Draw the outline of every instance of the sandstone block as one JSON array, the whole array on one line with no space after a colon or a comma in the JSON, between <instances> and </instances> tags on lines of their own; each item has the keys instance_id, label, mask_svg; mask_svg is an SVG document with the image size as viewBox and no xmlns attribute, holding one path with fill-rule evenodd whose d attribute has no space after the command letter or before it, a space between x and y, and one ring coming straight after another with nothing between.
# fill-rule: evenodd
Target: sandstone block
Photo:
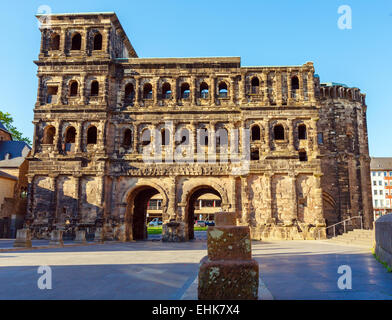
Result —
<instances>
[{"instance_id":1,"label":"sandstone block","mask_svg":"<svg viewBox=\"0 0 392 320\"><path fill-rule=\"evenodd\" d=\"M241 261L242 260L234 261L211 261L206 257L201 260L201 264L199 272L198 297L199 300L258 300L259 270L258 264L255 260Z\"/></svg>"},{"instance_id":2,"label":"sandstone block","mask_svg":"<svg viewBox=\"0 0 392 320\"><path fill-rule=\"evenodd\" d=\"M215 218L214 216L216 226L235 226L236 224L236 213L232 212L218 212L220 213L215 213Z\"/></svg>"},{"instance_id":3,"label":"sandstone block","mask_svg":"<svg viewBox=\"0 0 392 320\"><path fill-rule=\"evenodd\" d=\"M51 245L58 245L62 246L64 245L63 240L63 230L53 230L51 233L51 239L49 243Z\"/></svg>"},{"instance_id":4,"label":"sandstone block","mask_svg":"<svg viewBox=\"0 0 392 320\"><path fill-rule=\"evenodd\" d=\"M77 230L75 234L75 237L74 241L80 243L86 243L86 231L84 230Z\"/></svg>"},{"instance_id":5,"label":"sandstone block","mask_svg":"<svg viewBox=\"0 0 392 320\"><path fill-rule=\"evenodd\" d=\"M28 229L20 229L18 230L17 231L17 235L13 245L15 247L25 247L29 248L32 247L31 236L31 231Z\"/></svg>"},{"instance_id":6,"label":"sandstone block","mask_svg":"<svg viewBox=\"0 0 392 320\"><path fill-rule=\"evenodd\" d=\"M209 227L207 232L208 238L207 242L208 248L208 256L210 260L249 260L251 259L251 243L249 226L216 226L214 227Z\"/></svg>"}]
</instances>

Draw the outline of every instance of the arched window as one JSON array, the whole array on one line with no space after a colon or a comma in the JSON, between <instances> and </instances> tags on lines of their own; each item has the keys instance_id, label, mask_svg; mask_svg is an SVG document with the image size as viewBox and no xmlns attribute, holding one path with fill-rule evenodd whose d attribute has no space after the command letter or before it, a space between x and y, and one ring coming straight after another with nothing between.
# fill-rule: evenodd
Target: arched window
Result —
<instances>
[{"instance_id":1,"label":"arched window","mask_svg":"<svg viewBox=\"0 0 392 320\"><path fill-rule=\"evenodd\" d=\"M207 83L203 82L200 85L200 97L203 99L207 99L209 94L209 88Z\"/></svg>"},{"instance_id":2,"label":"arched window","mask_svg":"<svg viewBox=\"0 0 392 320\"><path fill-rule=\"evenodd\" d=\"M125 98L131 100L134 98L135 90L134 92L134 87L132 83L128 83L125 87Z\"/></svg>"},{"instance_id":3,"label":"arched window","mask_svg":"<svg viewBox=\"0 0 392 320\"><path fill-rule=\"evenodd\" d=\"M132 131L130 129L126 129L124 132L123 139L123 146L126 147L130 147L132 142Z\"/></svg>"},{"instance_id":4,"label":"arched window","mask_svg":"<svg viewBox=\"0 0 392 320\"><path fill-rule=\"evenodd\" d=\"M226 98L228 94L227 85L224 81L220 82L218 86L219 94L219 98Z\"/></svg>"},{"instance_id":5,"label":"arched window","mask_svg":"<svg viewBox=\"0 0 392 320\"><path fill-rule=\"evenodd\" d=\"M254 125L253 127L252 125L251 132L251 139L252 141L256 141L260 140L260 127L258 125Z\"/></svg>"},{"instance_id":6,"label":"arched window","mask_svg":"<svg viewBox=\"0 0 392 320\"><path fill-rule=\"evenodd\" d=\"M102 50L102 35L99 33L98 33L94 36L93 45L93 50Z\"/></svg>"},{"instance_id":7,"label":"arched window","mask_svg":"<svg viewBox=\"0 0 392 320\"><path fill-rule=\"evenodd\" d=\"M49 126L45 128L44 132L44 136L43 143L46 144L53 144L54 142L54 138L56 130L55 129L53 126Z\"/></svg>"},{"instance_id":8,"label":"arched window","mask_svg":"<svg viewBox=\"0 0 392 320\"><path fill-rule=\"evenodd\" d=\"M99 92L99 85L98 81L96 81L94 80L91 84L91 93L90 91L91 96L98 96Z\"/></svg>"},{"instance_id":9,"label":"arched window","mask_svg":"<svg viewBox=\"0 0 392 320\"><path fill-rule=\"evenodd\" d=\"M144 146L146 146L150 144L151 142L151 133L149 129L146 129L142 131L141 138L141 144Z\"/></svg>"},{"instance_id":10,"label":"arched window","mask_svg":"<svg viewBox=\"0 0 392 320\"><path fill-rule=\"evenodd\" d=\"M92 126L88 129L87 134L87 144L96 144L97 142L97 128L94 126Z\"/></svg>"},{"instance_id":11,"label":"arched window","mask_svg":"<svg viewBox=\"0 0 392 320\"><path fill-rule=\"evenodd\" d=\"M172 94L171 87L171 85L167 82L163 84L162 89L162 98L165 99L170 99Z\"/></svg>"},{"instance_id":12,"label":"arched window","mask_svg":"<svg viewBox=\"0 0 392 320\"><path fill-rule=\"evenodd\" d=\"M72 126L71 126L67 128L65 135L65 143L75 143L76 133L76 129Z\"/></svg>"},{"instance_id":13,"label":"arched window","mask_svg":"<svg viewBox=\"0 0 392 320\"><path fill-rule=\"evenodd\" d=\"M161 144L164 145L169 145L170 143L170 131L167 129L162 129L161 132Z\"/></svg>"},{"instance_id":14,"label":"arched window","mask_svg":"<svg viewBox=\"0 0 392 320\"><path fill-rule=\"evenodd\" d=\"M258 94L259 92L259 87L260 83L258 78L257 77L253 77L251 81L251 93L254 94Z\"/></svg>"},{"instance_id":15,"label":"arched window","mask_svg":"<svg viewBox=\"0 0 392 320\"><path fill-rule=\"evenodd\" d=\"M51 50L59 50L60 48L60 35L56 34L53 34L51 38L50 49Z\"/></svg>"},{"instance_id":16,"label":"arched window","mask_svg":"<svg viewBox=\"0 0 392 320\"><path fill-rule=\"evenodd\" d=\"M297 76L293 76L291 79L291 86L292 90L298 90L299 88L299 80Z\"/></svg>"},{"instance_id":17,"label":"arched window","mask_svg":"<svg viewBox=\"0 0 392 320\"><path fill-rule=\"evenodd\" d=\"M176 141L176 144L183 145L189 145L190 140L189 137L189 130L185 128L183 128L180 133L179 138L180 139Z\"/></svg>"},{"instance_id":18,"label":"arched window","mask_svg":"<svg viewBox=\"0 0 392 320\"><path fill-rule=\"evenodd\" d=\"M274 139L277 140L283 140L285 139L285 135L284 128L282 125L276 125L274 128Z\"/></svg>"},{"instance_id":19,"label":"arched window","mask_svg":"<svg viewBox=\"0 0 392 320\"><path fill-rule=\"evenodd\" d=\"M81 35L79 33L75 33L72 37L71 50L81 50Z\"/></svg>"},{"instance_id":20,"label":"arched window","mask_svg":"<svg viewBox=\"0 0 392 320\"><path fill-rule=\"evenodd\" d=\"M190 87L188 83L183 83L181 86L181 98L184 99L188 99L190 96Z\"/></svg>"},{"instance_id":21,"label":"arched window","mask_svg":"<svg viewBox=\"0 0 392 320\"><path fill-rule=\"evenodd\" d=\"M152 85L150 83L146 83L143 88L143 99L152 99L153 97L152 89Z\"/></svg>"},{"instance_id":22,"label":"arched window","mask_svg":"<svg viewBox=\"0 0 392 320\"><path fill-rule=\"evenodd\" d=\"M78 85L77 81L72 81L70 85L70 96L72 97L77 96L78 92Z\"/></svg>"},{"instance_id":23,"label":"arched window","mask_svg":"<svg viewBox=\"0 0 392 320\"><path fill-rule=\"evenodd\" d=\"M304 140L307 139L307 132L306 125L304 125L302 124L298 126L298 137L300 140Z\"/></svg>"}]
</instances>

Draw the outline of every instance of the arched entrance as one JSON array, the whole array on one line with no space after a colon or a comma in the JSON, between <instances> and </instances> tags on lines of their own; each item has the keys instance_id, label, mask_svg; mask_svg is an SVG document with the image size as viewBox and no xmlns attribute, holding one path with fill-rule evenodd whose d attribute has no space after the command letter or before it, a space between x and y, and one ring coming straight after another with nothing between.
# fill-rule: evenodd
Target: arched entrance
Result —
<instances>
[{"instance_id":1,"label":"arched entrance","mask_svg":"<svg viewBox=\"0 0 392 320\"><path fill-rule=\"evenodd\" d=\"M213 187L209 186L201 186L194 189L189 195L186 207L186 220L188 224L188 230L189 240L194 239L194 227L195 221L199 218L195 216L196 209L199 213L203 211L200 200L210 200L208 199L202 199L202 195L209 195L207 194L213 195L219 199L221 204L222 198L219 192L214 189ZM221 211L221 207L217 207L216 212ZM216 199L211 199L211 203L215 203ZM208 211L212 211L210 207Z\"/></svg>"},{"instance_id":2,"label":"arched entrance","mask_svg":"<svg viewBox=\"0 0 392 320\"><path fill-rule=\"evenodd\" d=\"M126 218L126 235L127 240L144 240L148 238L147 227L147 213L149 201L154 195L159 194L159 191L153 187L149 186L141 186L136 189L130 193L129 197L127 202L128 206Z\"/></svg>"}]
</instances>

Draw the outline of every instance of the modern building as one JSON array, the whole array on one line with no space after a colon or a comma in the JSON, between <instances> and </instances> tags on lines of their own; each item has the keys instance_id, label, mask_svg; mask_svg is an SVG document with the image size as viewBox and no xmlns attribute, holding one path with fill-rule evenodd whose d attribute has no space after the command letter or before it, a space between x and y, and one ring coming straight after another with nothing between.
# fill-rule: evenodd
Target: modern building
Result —
<instances>
[{"instance_id":1,"label":"modern building","mask_svg":"<svg viewBox=\"0 0 392 320\"><path fill-rule=\"evenodd\" d=\"M14 238L16 235L16 230L23 227L27 206L27 186L28 184L26 175L28 170L28 161L26 160L31 148L25 142L19 141L13 141L11 134L0 121L0 238Z\"/></svg>"},{"instance_id":2,"label":"modern building","mask_svg":"<svg viewBox=\"0 0 392 320\"><path fill-rule=\"evenodd\" d=\"M76 228L102 232L105 239L131 240L144 238L148 202L159 198L163 224L163 239L186 240L193 238L193 225L200 197L211 193L220 203L219 211L236 212L239 224L250 225L253 239L313 239L326 236L326 226L361 215L366 228L371 228L373 223L365 96L358 88L350 88L338 83L321 83L311 62L294 66L242 66L240 57L178 58L139 58L115 13L77 13L72 14L52 14L41 26L41 43L38 61L38 93L34 111L34 143L29 163L29 198L27 223L34 237L47 237L52 229L56 228L72 234ZM353 227L361 223L357 218L350 221Z\"/></svg>"},{"instance_id":3,"label":"modern building","mask_svg":"<svg viewBox=\"0 0 392 320\"><path fill-rule=\"evenodd\" d=\"M392 213L392 158L383 157L371 157L371 177L372 191L374 215L374 220L375 220L382 215Z\"/></svg>"}]
</instances>

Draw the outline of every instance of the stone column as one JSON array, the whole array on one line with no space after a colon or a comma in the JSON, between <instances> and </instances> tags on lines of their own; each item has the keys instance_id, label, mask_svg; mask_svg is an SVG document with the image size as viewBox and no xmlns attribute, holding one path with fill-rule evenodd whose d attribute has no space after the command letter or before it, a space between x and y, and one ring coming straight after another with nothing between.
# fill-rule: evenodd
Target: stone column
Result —
<instances>
[{"instance_id":1,"label":"stone column","mask_svg":"<svg viewBox=\"0 0 392 320\"><path fill-rule=\"evenodd\" d=\"M178 96L177 91L177 79L175 79L177 78L173 79L172 86L172 97L174 106L178 105L177 104L177 100Z\"/></svg>"},{"instance_id":2,"label":"stone column","mask_svg":"<svg viewBox=\"0 0 392 320\"><path fill-rule=\"evenodd\" d=\"M210 106L215 106L215 78L212 74L209 79L210 85L209 91L210 101Z\"/></svg>"},{"instance_id":3,"label":"stone column","mask_svg":"<svg viewBox=\"0 0 392 320\"><path fill-rule=\"evenodd\" d=\"M35 217L34 216L33 208L34 200L34 175L30 174L27 174L28 185L27 188L28 195L27 200L27 212L26 217L25 219L28 223L33 221Z\"/></svg>"},{"instance_id":4,"label":"stone column","mask_svg":"<svg viewBox=\"0 0 392 320\"><path fill-rule=\"evenodd\" d=\"M82 219L81 213L80 210L81 200L80 198L81 194L80 190L81 184L80 182L83 175L79 173L77 173L73 175L73 176L75 184L74 187L75 187L74 191L76 202L76 212L73 213L73 218L76 225L76 222L80 222Z\"/></svg>"},{"instance_id":5,"label":"stone column","mask_svg":"<svg viewBox=\"0 0 392 320\"><path fill-rule=\"evenodd\" d=\"M215 128L216 122L210 122L208 130L209 141L208 150L208 162L213 163L217 162L216 161L216 135Z\"/></svg>"},{"instance_id":6,"label":"stone column","mask_svg":"<svg viewBox=\"0 0 392 320\"><path fill-rule=\"evenodd\" d=\"M263 94L263 102L265 105L269 105L268 92L268 73L265 71L263 71L262 74L262 78L263 88L262 86Z\"/></svg>"},{"instance_id":7,"label":"stone column","mask_svg":"<svg viewBox=\"0 0 392 320\"><path fill-rule=\"evenodd\" d=\"M191 76L190 91L191 91L190 94L190 99L191 105L196 105L196 89L195 80L195 76Z\"/></svg>"},{"instance_id":8,"label":"stone column","mask_svg":"<svg viewBox=\"0 0 392 320\"><path fill-rule=\"evenodd\" d=\"M83 133L83 122L78 122L76 130L77 130L76 139L75 144L76 142L75 148L75 152L77 153L82 152L82 147L85 145L82 143Z\"/></svg>"},{"instance_id":9,"label":"stone column","mask_svg":"<svg viewBox=\"0 0 392 320\"><path fill-rule=\"evenodd\" d=\"M66 30L62 29L60 35L60 48L59 48L63 56L64 55L65 55L67 47L66 45L67 39L67 35Z\"/></svg>"},{"instance_id":10,"label":"stone column","mask_svg":"<svg viewBox=\"0 0 392 320\"><path fill-rule=\"evenodd\" d=\"M138 77L135 77L135 99L134 103L135 107L139 107L141 105L139 104L140 98L140 77L136 76Z\"/></svg>"},{"instance_id":11,"label":"stone column","mask_svg":"<svg viewBox=\"0 0 392 320\"><path fill-rule=\"evenodd\" d=\"M158 95L159 83L159 78L155 77L157 78L153 78L152 81L153 98L153 105L154 107L157 106L158 102Z\"/></svg>"},{"instance_id":12,"label":"stone column","mask_svg":"<svg viewBox=\"0 0 392 320\"><path fill-rule=\"evenodd\" d=\"M230 97L230 102L233 106L235 103L235 91L236 93L235 89L236 81L234 77L233 76L230 80L230 93L229 91Z\"/></svg>"},{"instance_id":13,"label":"stone column","mask_svg":"<svg viewBox=\"0 0 392 320\"><path fill-rule=\"evenodd\" d=\"M86 104L87 100L86 102L86 81L87 75L86 73L82 73L81 76L81 83L79 91L80 101L82 104Z\"/></svg>"},{"instance_id":14,"label":"stone column","mask_svg":"<svg viewBox=\"0 0 392 320\"><path fill-rule=\"evenodd\" d=\"M276 71L276 104L279 106L283 105L282 104L282 99L283 101L282 94L282 75L280 71Z\"/></svg>"},{"instance_id":15,"label":"stone column","mask_svg":"<svg viewBox=\"0 0 392 320\"><path fill-rule=\"evenodd\" d=\"M110 28L104 28L104 30L102 36L102 48L103 52L104 52L109 55L110 53L110 38L109 36L110 32Z\"/></svg>"},{"instance_id":16,"label":"stone column","mask_svg":"<svg viewBox=\"0 0 392 320\"><path fill-rule=\"evenodd\" d=\"M34 125L34 131L33 138L34 136L32 150L31 149L31 154L34 156L36 153L37 144L39 143L39 139L37 135L38 128L39 122L38 120L33 120L32 122Z\"/></svg>"},{"instance_id":17,"label":"stone column","mask_svg":"<svg viewBox=\"0 0 392 320\"><path fill-rule=\"evenodd\" d=\"M247 176L241 176L241 194L242 212L241 223L244 225L249 225L250 223L249 201L248 194L249 196L249 188L248 183Z\"/></svg>"},{"instance_id":18,"label":"stone column","mask_svg":"<svg viewBox=\"0 0 392 320\"><path fill-rule=\"evenodd\" d=\"M296 219L298 219L298 213L297 196L296 187L297 173L294 172L290 172L289 176L291 180L291 190L290 192L292 196L292 207L290 220L286 222L289 223L291 225L293 220Z\"/></svg>"},{"instance_id":19,"label":"stone column","mask_svg":"<svg viewBox=\"0 0 392 320\"><path fill-rule=\"evenodd\" d=\"M301 71L298 76L299 78L299 101L304 101L304 97L303 82L303 74Z\"/></svg>"},{"instance_id":20,"label":"stone column","mask_svg":"<svg viewBox=\"0 0 392 320\"><path fill-rule=\"evenodd\" d=\"M288 100L287 104L289 105L293 103L292 92L291 74L290 70L288 70L287 75L287 82L288 96Z\"/></svg>"},{"instance_id":21,"label":"stone column","mask_svg":"<svg viewBox=\"0 0 392 320\"><path fill-rule=\"evenodd\" d=\"M87 28L84 28L82 33L81 34L82 37L81 50L83 54L87 54L88 38L88 33Z\"/></svg>"},{"instance_id":22,"label":"stone column","mask_svg":"<svg viewBox=\"0 0 392 320\"><path fill-rule=\"evenodd\" d=\"M293 125L293 121L290 119L288 119L287 122L288 122L289 138L289 143L288 148L289 152L293 152L295 151L294 144L294 136L293 132L294 128Z\"/></svg>"},{"instance_id":23,"label":"stone column","mask_svg":"<svg viewBox=\"0 0 392 320\"><path fill-rule=\"evenodd\" d=\"M314 79L313 81L313 72L309 72L308 75L308 82L307 80L308 87L308 91L309 101L313 104L315 104L316 103L315 98Z\"/></svg>"},{"instance_id":24,"label":"stone column","mask_svg":"<svg viewBox=\"0 0 392 320\"><path fill-rule=\"evenodd\" d=\"M132 153L136 154L137 153L138 153L138 123L134 123L133 126L133 134L132 139L133 137Z\"/></svg>"}]
</instances>

